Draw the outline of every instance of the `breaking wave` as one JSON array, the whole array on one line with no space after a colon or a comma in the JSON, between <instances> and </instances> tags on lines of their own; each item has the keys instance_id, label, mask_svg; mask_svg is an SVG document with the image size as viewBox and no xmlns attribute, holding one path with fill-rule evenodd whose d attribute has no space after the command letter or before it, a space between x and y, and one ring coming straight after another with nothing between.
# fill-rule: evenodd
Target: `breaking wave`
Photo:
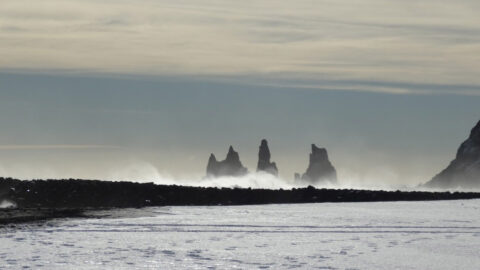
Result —
<instances>
[{"instance_id":1,"label":"breaking wave","mask_svg":"<svg viewBox=\"0 0 480 270\"><path fill-rule=\"evenodd\" d=\"M16 203L8 200L4 200L0 202L0 209L12 208L16 208Z\"/></svg>"}]
</instances>

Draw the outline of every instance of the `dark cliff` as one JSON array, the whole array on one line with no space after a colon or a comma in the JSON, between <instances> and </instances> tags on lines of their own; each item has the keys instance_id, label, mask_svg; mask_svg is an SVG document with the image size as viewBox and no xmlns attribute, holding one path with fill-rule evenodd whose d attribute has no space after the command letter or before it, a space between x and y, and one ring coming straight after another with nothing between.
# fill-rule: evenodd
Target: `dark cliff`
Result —
<instances>
[{"instance_id":1,"label":"dark cliff","mask_svg":"<svg viewBox=\"0 0 480 270\"><path fill-rule=\"evenodd\" d=\"M427 187L448 188L465 188L480 187L480 120L471 131L470 135L467 140L462 143L458 150L455 158L449 165L449 166L438 174L430 181L426 185Z\"/></svg>"}]
</instances>

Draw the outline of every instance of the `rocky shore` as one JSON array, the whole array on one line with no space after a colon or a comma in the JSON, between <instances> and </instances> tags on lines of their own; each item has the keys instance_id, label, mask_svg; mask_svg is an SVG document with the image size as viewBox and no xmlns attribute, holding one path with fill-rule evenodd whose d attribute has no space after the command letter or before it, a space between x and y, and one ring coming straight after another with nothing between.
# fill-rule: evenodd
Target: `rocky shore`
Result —
<instances>
[{"instance_id":1,"label":"rocky shore","mask_svg":"<svg viewBox=\"0 0 480 270\"><path fill-rule=\"evenodd\" d=\"M199 187L158 185L150 183L116 182L93 180L42 180L24 181L8 178L0 178L0 200L14 202L16 209L32 209L36 208L49 209L102 208L117 208L155 206L194 205L232 205L267 204L341 202L405 201L436 200L468 199L480 198L480 193L466 192L383 191L340 189L317 189L313 187L299 188L288 190L247 189L235 188L207 188Z\"/></svg>"}]
</instances>

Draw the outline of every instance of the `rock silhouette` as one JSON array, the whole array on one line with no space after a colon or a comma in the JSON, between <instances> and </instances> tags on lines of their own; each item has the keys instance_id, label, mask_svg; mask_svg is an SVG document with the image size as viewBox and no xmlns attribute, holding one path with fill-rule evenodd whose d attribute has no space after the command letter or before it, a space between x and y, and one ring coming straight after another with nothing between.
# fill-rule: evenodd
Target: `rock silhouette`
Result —
<instances>
[{"instance_id":1,"label":"rock silhouette","mask_svg":"<svg viewBox=\"0 0 480 270\"><path fill-rule=\"evenodd\" d=\"M456 157L449 165L448 167L438 174L430 181L425 186L430 187L451 188L464 187L462 188L480 187L480 120L471 131L469 138L461 144L457 152Z\"/></svg>"},{"instance_id":2,"label":"rock silhouette","mask_svg":"<svg viewBox=\"0 0 480 270\"><path fill-rule=\"evenodd\" d=\"M231 176L241 176L247 174L248 172L247 168L243 167L238 154L231 145L230 147L225 160L221 161L218 161L213 153L210 156L207 166L207 177Z\"/></svg>"},{"instance_id":3,"label":"rock silhouette","mask_svg":"<svg viewBox=\"0 0 480 270\"><path fill-rule=\"evenodd\" d=\"M318 148L315 144L311 144L311 151L309 161L309 165L306 172L301 177L302 181L314 184L323 183L337 183L337 175L335 169L329 160L327 152L325 148Z\"/></svg>"},{"instance_id":4,"label":"rock silhouette","mask_svg":"<svg viewBox=\"0 0 480 270\"><path fill-rule=\"evenodd\" d=\"M257 167L257 172L261 172L261 171L269 173L276 176L278 175L278 170L275 162L270 162L271 155L269 149L267 140L263 139L260 146L259 147L258 162Z\"/></svg>"}]
</instances>

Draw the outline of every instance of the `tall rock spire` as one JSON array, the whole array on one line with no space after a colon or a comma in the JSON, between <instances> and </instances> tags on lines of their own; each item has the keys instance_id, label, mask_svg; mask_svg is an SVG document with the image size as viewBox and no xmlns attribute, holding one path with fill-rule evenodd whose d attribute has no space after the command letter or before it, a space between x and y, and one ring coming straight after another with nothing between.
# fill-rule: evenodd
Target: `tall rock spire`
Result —
<instances>
[{"instance_id":1,"label":"tall rock spire","mask_svg":"<svg viewBox=\"0 0 480 270\"><path fill-rule=\"evenodd\" d=\"M207 168L207 175L213 175L217 170L218 162L214 154L212 152L211 154L208 161Z\"/></svg>"},{"instance_id":2,"label":"tall rock spire","mask_svg":"<svg viewBox=\"0 0 480 270\"><path fill-rule=\"evenodd\" d=\"M311 144L311 151L309 161L309 165L306 172L302 175L301 179L306 182L315 184L324 182L335 183L337 182L337 175L335 169L329 160L327 152L325 148L318 148L315 144Z\"/></svg>"},{"instance_id":3,"label":"tall rock spire","mask_svg":"<svg viewBox=\"0 0 480 270\"><path fill-rule=\"evenodd\" d=\"M268 143L266 139L262 139L260 147L259 145L259 150L257 168L257 172L259 172L264 171L276 176L278 175L278 170L275 162L270 162L271 155L269 150Z\"/></svg>"}]
</instances>

